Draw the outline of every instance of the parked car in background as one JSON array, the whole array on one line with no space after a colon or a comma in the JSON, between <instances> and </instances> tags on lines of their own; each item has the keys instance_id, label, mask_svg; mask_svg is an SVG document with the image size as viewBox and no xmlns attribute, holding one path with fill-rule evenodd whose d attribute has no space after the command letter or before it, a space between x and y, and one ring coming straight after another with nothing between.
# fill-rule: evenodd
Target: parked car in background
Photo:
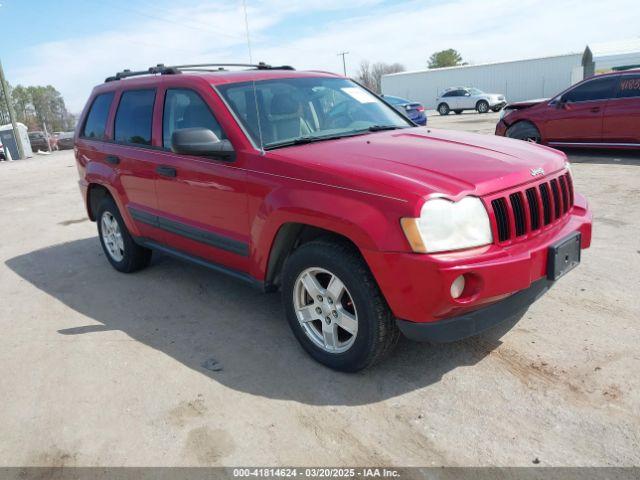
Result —
<instances>
[{"instance_id":1,"label":"parked car in background","mask_svg":"<svg viewBox=\"0 0 640 480\"><path fill-rule=\"evenodd\" d=\"M497 112L506 105L506 100L503 94L486 93L476 88L464 87L452 87L445 90L436 100L437 110L440 115L447 115L453 110L456 114L460 114L465 110L475 110L479 113L486 113L490 110Z\"/></svg>"},{"instance_id":2,"label":"parked car in background","mask_svg":"<svg viewBox=\"0 0 640 480\"><path fill-rule=\"evenodd\" d=\"M260 64L243 71L203 71L184 75L180 67L157 66L141 72L121 72L94 89L80 118L75 147L81 194L90 219L95 222L106 260L119 272L129 273L148 267L154 249L228 274L268 292L281 290L285 315L296 338L313 358L332 368L354 372L375 363L392 350L401 332L410 338L445 343L474 335L503 321L515 323L535 300L579 263L581 250L591 245L591 215L585 198L575 192L565 154L555 150L491 136L416 127L407 117L349 79L336 75ZM257 339L252 348L273 348ZM96 271L95 287L99 289L101 273Z\"/></svg>"},{"instance_id":3,"label":"parked car in background","mask_svg":"<svg viewBox=\"0 0 640 480\"><path fill-rule=\"evenodd\" d=\"M42 131L34 131L28 133L29 140L32 148L33 152L42 151L53 151L58 149L57 141L54 136L48 136Z\"/></svg>"},{"instance_id":4,"label":"parked car in background","mask_svg":"<svg viewBox=\"0 0 640 480\"><path fill-rule=\"evenodd\" d=\"M399 97L387 95L382 95L383 98L389 103L415 123L423 126L427 124L427 118L424 106L418 102L412 102L406 99Z\"/></svg>"},{"instance_id":5,"label":"parked car in background","mask_svg":"<svg viewBox=\"0 0 640 480\"><path fill-rule=\"evenodd\" d=\"M59 132L54 136L56 137L58 149L63 150L69 149L73 149L74 145L74 132Z\"/></svg>"},{"instance_id":6,"label":"parked car in background","mask_svg":"<svg viewBox=\"0 0 640 480\"><path fill-rule=\"evenodd\" d=\"M546 144L552 146L577 147L595 147L640 148L640 70L632 70L624 72L617 72L590 77L560 93L553 98L508 104L503 111L503 115L496 127L496 135Z\"/></svg>"}]
</instances>

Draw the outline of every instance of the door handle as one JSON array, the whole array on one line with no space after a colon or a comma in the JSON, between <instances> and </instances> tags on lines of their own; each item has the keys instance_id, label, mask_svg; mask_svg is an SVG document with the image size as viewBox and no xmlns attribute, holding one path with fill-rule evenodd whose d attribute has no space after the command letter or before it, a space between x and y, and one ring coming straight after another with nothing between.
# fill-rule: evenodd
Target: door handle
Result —
<instances>
[{"instance_id":1,"label":"door handle","mask_svg":"<svg viewBox=\"0 0 640 480\"><path fill-rule=\"evenodd\" d=\"M161 165L156 168L156 172L160 175L168 177L175 177L177 176L177 172L175 168Z\"/></svg>"},{"instance_id":2,"label":"door handle","mask_svg":"<svg viewBox=\"0 0 640 480\"><path fill-rule=\"evenodd\" d=\"M591 112L596 113L600 111L600 107L593 107L592 109L591 107Z\"/></svg>"},{"instance_id":3,"label":"door handle","mask_svg":"<svg viewBox=\"0 0 640 480\"><path fill-rule=\"evenodd\" d=\"M120 161L119 157L115 156L108 156L104 159L109 163L115 165L120 163Z\"/></svg>"}]
</instances>

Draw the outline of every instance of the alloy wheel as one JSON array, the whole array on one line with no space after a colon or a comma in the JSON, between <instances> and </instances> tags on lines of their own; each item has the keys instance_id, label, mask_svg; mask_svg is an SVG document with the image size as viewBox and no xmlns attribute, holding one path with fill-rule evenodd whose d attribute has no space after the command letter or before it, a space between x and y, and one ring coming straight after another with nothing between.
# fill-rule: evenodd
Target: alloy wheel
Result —
<instances>
[{"instance_id":1,"label":"alloy wheel","mask_svg":"<svg viewBox=\"0 0 640 480\"><path fill-rule=\"evenodd\" d=\"M120 263L124 257L124 243L120 227L117 220L109 211L105 211L102 216L101 221L101 236L106 249L113 260Z\"/></svg>"},{"instance_id":2,"label":"alloy wheel","mask_svg":"<svg viewBox=\"0 0 640 480\"><path fill-rule=\"evenodd\" d=\"M304 270L297 278L294 285L293 300L294 309L299 323L307 337L317 346L328 353L342 353L348 350L354 343L358 329L358 316L355 304L351 295L342 281L334 274L324 269L317 267L312 267Z\"/></svg>"}]
</instances>

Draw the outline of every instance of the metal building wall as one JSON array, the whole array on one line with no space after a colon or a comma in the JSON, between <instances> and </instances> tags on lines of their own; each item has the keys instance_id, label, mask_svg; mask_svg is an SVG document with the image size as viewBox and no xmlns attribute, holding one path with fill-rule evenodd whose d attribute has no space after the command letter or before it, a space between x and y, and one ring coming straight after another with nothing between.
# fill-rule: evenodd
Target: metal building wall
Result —
<instances>
[{"instance_id":1,"label":"metal building wall","mask_svg":"<svg viewBox=\"0 0 640 480\"><path fill-rule=\"evenodd\" d=\"M421 102L428 109L435 109L435 99L446 87L459 86L475 87L490 93L504 93L508 101L517 101L550 97L583 78L582 53L508 62L436 69L387 75L382 77L382 93L398 96Z\"/></svg>"}]
</instances>

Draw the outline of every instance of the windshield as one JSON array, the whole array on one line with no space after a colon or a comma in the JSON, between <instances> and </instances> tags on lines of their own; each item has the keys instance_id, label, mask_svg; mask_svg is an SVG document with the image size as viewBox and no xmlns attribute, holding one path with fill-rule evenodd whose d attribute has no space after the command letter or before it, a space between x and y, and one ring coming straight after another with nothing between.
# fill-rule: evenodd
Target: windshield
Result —
<instances>
[{"instance_id":1,"label":"windshield","mask_svg":"<svg viewBox=\"0 0 640 480\"><path fill-rule=\"evenodd\" d=\"M221 85L217 87L224 98L256 145L261 145L266 149L298 143L303 140L309 141L347 136L382 129L404 128L414 126L394 109L382 102L378 98L348 79L336 78L313 77L268 80Z\"/></svg>"},{"instance_id":2,"label":"windshield","mask_svg":"<svg viewBox=\"0 0 640 480\"><path fill-rule=\"evenodd\" d=\"M473 95L480 95L485 93L481 90L476 88L468 88L469 92Z\"/></svg>"}]
</instances>

